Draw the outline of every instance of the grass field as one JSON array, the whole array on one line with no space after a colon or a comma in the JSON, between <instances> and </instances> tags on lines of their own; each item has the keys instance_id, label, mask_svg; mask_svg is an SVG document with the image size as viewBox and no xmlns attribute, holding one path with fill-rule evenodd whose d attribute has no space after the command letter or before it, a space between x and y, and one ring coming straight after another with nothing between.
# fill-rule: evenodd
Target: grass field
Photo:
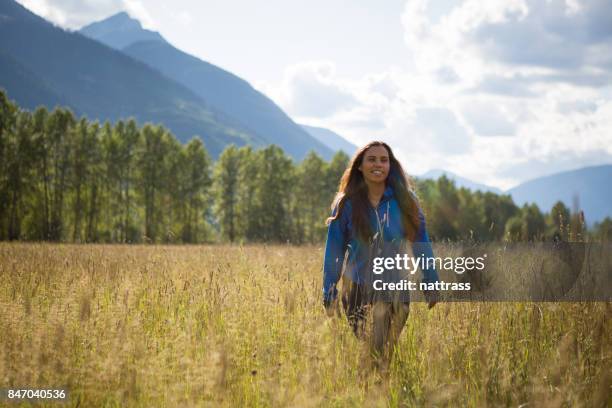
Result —
<instances>
[{"instance_id":1,"label":"grass field","mask_svg":"<svg viewBox=\"0 0 612 408\"><path fill-rule=\"evenodd\" d=\"M322 247L273 246L150 246L0 244L0 387L55 388L64 387L69 390L69 402L60 406L350 406L611 406L612 326L609 322L611 303L443 303L428 311L423 303L412 303L409 317L387 377L370 368L367 345L354 338L345 319L327 318L321 304Z\"/></svg>"}]
</instances>

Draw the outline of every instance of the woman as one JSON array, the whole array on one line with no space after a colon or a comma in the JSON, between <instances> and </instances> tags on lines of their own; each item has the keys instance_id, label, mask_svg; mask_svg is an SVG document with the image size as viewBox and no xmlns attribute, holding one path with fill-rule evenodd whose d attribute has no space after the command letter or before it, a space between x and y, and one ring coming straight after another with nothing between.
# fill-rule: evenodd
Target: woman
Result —
<instances>
[{"instance_id":1,"label":"woman","mask_svg":"<svg viewBox=\"0 0 612 408\"><path fill-rule=\"evenodd\" d=\"M409 308L409 290L379 291L380 281L375 285L374 280L380 280L384 276L372 274L373 258L378 257L393 257L407 253L408 242L412 243L413 256L429 258L433 255L426 228L424 216L417 202L416 196L410 191L407 178L401 166L386 143L375 141L367 144L356 153L341 179L338 192L332 206L332 216L327 219L328 231L324 261L323 300L328 314L332 316L337 300L336 285L340 277L346 254L347 260L343 278L342 303L350 325L358 338L363 337L367 309L372 308L373 322L372 345L376 356L388 362L408 316ZM423 282L435 282L439 280L434 266L423 270ZM397 271L385 272L387 281L398 282L406 276ZM436 304L437 293L427 291L425 295L430 308Z\"/></svg>"}]
</instances>

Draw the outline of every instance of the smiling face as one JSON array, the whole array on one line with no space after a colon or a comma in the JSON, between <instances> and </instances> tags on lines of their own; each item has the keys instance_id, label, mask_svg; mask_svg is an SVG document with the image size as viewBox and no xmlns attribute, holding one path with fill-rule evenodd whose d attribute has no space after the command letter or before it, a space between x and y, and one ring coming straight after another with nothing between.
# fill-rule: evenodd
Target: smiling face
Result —
<instances>
[{"instance_id":1,"label":"smiling face","mask_svg":"<svg viewBox=\"0 0 612 408\"><path fill-rule=\"evenodd\" d=\"M373 184L384 183L389 173L390 167L389 154L384 146L379 145L377 146L373 146L365 151L359 170L362 172L364 178L368 184Z\"/></svg>"}]
</instances>

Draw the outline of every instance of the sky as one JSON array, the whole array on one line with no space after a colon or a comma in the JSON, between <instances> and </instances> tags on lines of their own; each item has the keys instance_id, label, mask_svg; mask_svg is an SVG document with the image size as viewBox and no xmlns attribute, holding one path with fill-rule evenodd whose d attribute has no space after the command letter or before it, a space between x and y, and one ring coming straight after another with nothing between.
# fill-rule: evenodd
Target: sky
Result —
<instances>
[{"instance_id":1,"label":"sky","mask_svg":"<svg viewBox=\"0 0 612 408\"><path fill-rule=\"evenodd\" d=\"M276 102L297 122L331 129L358 146L375 139L388 142L408 172L417 176L431 169L445 169L478 182L504 189L537 177L593 165L612 164L612 2L608 0L386 0L382 2L359 0L312 0L304 3L292 0L241 1L231 0L176 0L171 3L160 0L18 0L24 6L64 28L74 30L123 10L141 21L146 28L158 31L174 46L241 76Z\"/></svg>"}]
</instances>

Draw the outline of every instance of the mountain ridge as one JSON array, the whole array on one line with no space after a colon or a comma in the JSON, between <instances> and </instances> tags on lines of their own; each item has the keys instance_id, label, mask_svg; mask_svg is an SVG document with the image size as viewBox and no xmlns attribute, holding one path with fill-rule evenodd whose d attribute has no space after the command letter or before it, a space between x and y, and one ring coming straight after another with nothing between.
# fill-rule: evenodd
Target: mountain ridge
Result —
<instances>
[{"instance_id":1,"label":"mountain ridge","mask_svg":"<svg viewBox=\"0 0 612 408\"><path fill-rule=\"evenodd\" d=\"M216 109L242 125L244 129L271 144L277 144L290 155L298 159L303 158L309 150L314 150L327 160L331 158L333 151L299 126L268 97L254 88L245 80L232 73L177 48L166 41L148 40L137 40L126 45L119 50L134 59L144 63L191 90L208 103L210 108ZM111 31L115 15L84 27L79 31L86 35L92 35L91 28L93 24L100 28L108 25ZM104 42L106 37L93 35L93 39ZM113 46L112 42L105 45Z\"/></svg>"},{"instance_id":2,"label":"mountain ridge","mask_svg":"<svg viewBox=\"0 0 612 408\"><path fill-rule=\"evenodd\" d=\"M88 24L77 31L90 38L95 39L111 47L119 50L137 41L154 41L167 42L158 32L150 30L144 29L139 20L130 17L127 12L123 11L109 17L101 21Z\"/></svg>"},{"instance_id":3,"label":"mountain ridge","mask_svg":"<svg viewBox=\"0 0 612 408\"><path fill-rule=\"evenodd\" d=\"M240 125L236 124L207 108L203 100L184 86L167 78L160 73L120 52L76 32L65 31L31 12L13 0L6 0L0 3L0 12L3 16L0 26L0 51L27 71L32 78L38 78L32 85L39 88L33 101L16 92L14 88L23 88L23 81L13 75L14 83L7 83L9 78L0 77L0 86L9 90L9 97L21 105L54 107L57 102L51 95L59 95L62 102L76 113L92 119L111 122L132 117L139 123L161 123L173 133L182 143L198 135L215 158L228 144L264 146L265 141L240 129Z\"/></svg>"},{"instance_id":4,"label":"mountain ridge","mask_svg":"<svg viewBox=\"0 0 612 408\"><path fill-rule=\"evenodd\" d=\"M612 193L604 188L612 179L612 164L582 167L578 169L560 172L526 181L506 191L518 205L534 202L539 206L542 211L549 211L557 201L561 201L572 210L574 206L574 198L578 199L578 209L584 211L587 223L600 221L607 216L612 216Z\"/></svg>"}]
</instances>

